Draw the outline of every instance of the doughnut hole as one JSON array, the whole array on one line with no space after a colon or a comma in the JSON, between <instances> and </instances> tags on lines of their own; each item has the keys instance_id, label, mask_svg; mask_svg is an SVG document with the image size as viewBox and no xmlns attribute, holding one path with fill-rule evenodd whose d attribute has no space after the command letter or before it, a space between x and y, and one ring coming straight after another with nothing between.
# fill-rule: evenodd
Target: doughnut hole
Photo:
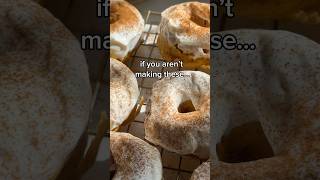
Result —
<instances>
[{"instance_id":1,"label":"doughnut hole","mask_svg":"<svg viewBox=\"0 0 320 180\"><path fill-rule=\"evenodd\" d=\"M210 27L210 12L205 9L201 9L200 7L193 4L190 4L191 11L191 15L190 20L197 24L198 25L202 27L206 27L206 28Z\"/></svg>"},{"instance_id":2,"label":"doughnut hole","mask_svg":"<svg viewBox=\"0 0 320 180\"><path fill-rule=\"evenodd\" d=\"M191 100L189 100L182 102L178 107L178 112L181 113L188 113L196 111L196 110Z\"/></svg>"},{"instance_id":3,"label":"doughnut hole","mask_svg":"<svg viewBox=\"0 0 320 180\"><path fill-rule=\"evenodd\" d=\"M221 141L217 146L217 153L220 160L221 161L229 163L237 163L244 162L253 161L264 158L268 158L274 156L274 153L269 142L266 137L261 126L260 122L252 122L244 124L238 127L233 128L228 134L223 135Z\"/></svg>"}]
</instances>

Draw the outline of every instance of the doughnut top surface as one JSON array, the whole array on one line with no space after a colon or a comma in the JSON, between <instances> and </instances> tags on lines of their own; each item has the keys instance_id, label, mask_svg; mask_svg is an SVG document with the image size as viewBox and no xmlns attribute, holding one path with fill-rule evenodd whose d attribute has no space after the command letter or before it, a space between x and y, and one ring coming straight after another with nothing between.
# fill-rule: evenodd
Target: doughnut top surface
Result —
<instances>
[{"instance_id":1,"label":"doughnut top surface","mask_svg":"<svg viewBox=\"0 0 320 180\"><path fill-rule=\"evenodd\" d=\"M185 76L181 78L164 78L156 82L153 86L151 100L151 109L150 114L145 121L145 137L147 140L168 150L174 152L181 154L193 154L199 157L208 158L209 154L209 141L210 119L210 77L208 74L198 71L180 71Z\"/></svg>"},{"instance_id":2,"label":"doughnut top surface","mask_svg":"<svg viewBox=\"0 0 320 180\"><path fill-rule=\"evenodd\" d=\"M320 150L319 146L320 134L320 93L320 45L312 40L295 33L285 31L240 29L222 32L221 34L232 34L236 36L239 43L253 43L257 46L255 51L222 50L214 52L213 61L214 73L213 85L214 97L213 106L215 110L215 123L211 130L212 139L217 142L224 132L224 127L232 128L251 121L259 121L274 153L274 157L241 163L233 163L226 166L213 163L214 178L236 178L244 174L246 179L262 179L278 177L278 179L319 179L320 175ZM230 174L230 167L236 173ZM211 157L216 156L212 153Z\"/></svg>"},{"instance_id":3,"label":"doughnut top surface","mask_svg":"<svg viewBox=\"0 0 320 180\"><path fill-rule=\"evenodd\" d=\"M145 180L162 180L162 167L160 154L157 148L138 138L128 133L110 132L110 149L116 165L116 171L115 176L111 179L115 180L122 179Z\"/></svg>"},{"instance_id":4,"label":"doughnut top surface","mask_svg":"<svg viewBox=\"0 0 320 180\"><path fill-rule=\"evenodd\" d=\"M110 9L110 17L111 15L110 22L111 23L110 30L112 32L122 31L126 30L128 31L130 30L134 30L134 29L141 19L141 17L140 13L136 8L126 1L124 0L111 0Z\"/></svg>"},{"instance_id":5,"label":"doughnut top surface","mask_svg":"<svg viewBox=\"0 0 320 180\"><path fill-rule=\"evenodd\" d=\"M111 53L111 57L123 61L130 51L132 51L138 42L144 28L144 20L139 11L135 7L124 0L111 0L110 5L110 17L111 15L110 22L110 30L111 48L110 46Z\"/></svg>"},{"instance_id":6,"label":"doughnut top surface","mask_svg":"<svg viewBox=\"0 0 320 180\"><path fill-rule=\"evenodd\" d=\"M192 175L190 180L210 180L210 163L209 161L207 162L202 163L199 167L196 168L198 169L195 169Z\"/></svg>"},{"instance_id":7,"label":"doughnut top surface","mask_svg":"<svg viewBox=\"0 0 320 180\"><path fill-rule=\"evenodd\" d=\"M77 40L65 27L46 10L34 2L25 0L0 0L0 128L0 179L55 179L85 130L89 117L89 112L91 97L91 91L86 60Z\"/></svg>"},{"instance_id":8,"label":"doughnut top surface","mask_svg":"<svg viewBox=\"0 0 320 180\"><path fill-rule=\"evenodd\" d=\"M175 33L180 42L183 43L204 44L202 43L209 44L210 30L210 8L209 4L205 3L193 2L187 2L172 6L165 10L162 14L162 18L167 20L169 28L169 32Z\"/></svg>"},{"instance_id":9,"label":"doughnut top surface","mask_svg":"<svg viewBox=\"0 0 320 180\"><path fill-rule=\"evenodd\" d=\"M110 129L116 128L126 120L129 115L136 104L139 96L139 90L136 77L130 69L126 65L115 59L111 58L110 61L110 119L110 124L111 122Z\"/></svg>"}]
</instances>

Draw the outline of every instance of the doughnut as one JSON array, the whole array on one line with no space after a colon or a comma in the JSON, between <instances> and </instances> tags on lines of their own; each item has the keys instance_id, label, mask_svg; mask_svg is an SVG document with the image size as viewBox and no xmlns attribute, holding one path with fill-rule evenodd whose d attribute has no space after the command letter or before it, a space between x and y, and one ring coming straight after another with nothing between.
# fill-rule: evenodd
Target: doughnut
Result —
<instances>
[{"instance_id":1,"label":"doughnut","mask_svg":"<svg viewBox=\"0 0 320 180\"><path fill-rule=\"evenodd\" d=\"M145 138L152 143L160 146L170 151L182 154L193 154L202 158L208 158L209 154L209 140L210 120L210 116L209 112L210 108L210 78L208 74L198 71L180 71L184 74L182 78L164 78L156 82L152 88L151 105L151 110L145 121Z\"/></svg>"},{"instance_id":2,"label":"doughnut","mask_svg":"<svg viewBox=\"0 0 320 180\"><path fill-rule=\"evenodd\" d=\"M257 46L255 51L234 51L226 50L216 51L213 62L215 76L213 80L213 104L215 115L211 128L212 147L216 146L223 135L232 129L252 121L260 123L264 133L273 151L273 156L251 161L235 163L220 161L215 148L211 148L211 179L218 179L255 179L299 179L320 179L320 128L319 123L320 113L320 45L309 39L297 34L285 31L257 30L235 30L223 32L221 34L232 34L238 37L238 43L253 43Z\"/></svg>"},{"instance_id":3,"label":"doughnut","mask_svg":"<svg viewBox=\"0 0 320 180\"><path fill-rule=\"evenodd\" d=\"M191 176L190 180L210 180L210 162L206 162L202 163L199 167L195 169Z\"/></svg>"},{"instance_id":4,"label":"doughnut","mask_svg":"<svg viewBox=\"0 0 320 180\"><path fill-rule=\"evenodd\" d=\"M111 41L110 50L110 56L115 59L122 61L127 60L130 56L130 52L132 52L137 45L144 29L144 20L141 15L139 11L132 5L124 0L110 0L110 37Z\"/></svg>"},{"instance_id":5,"label":"doughnut","mask_svg":"<svg viewBox=\"0 0 320 180\"><path fill-rule=\"evenodd\" d=\"M146 142L128 133L112 132L110 134L110 148L113 159L116 167L116 171L112 179L113 180L127 179L144 180L162 180L162 168L161 157L158 149L152 146Z\"/></svg>"},{"instance_id":6,"label":"doughnut","mask_svg":"<svg viewBox=\"0 0 320 180\"><path fill-rule=\"evenodd\" d=\"M176 59L183 60L185 68L192 69L202 67L209 67L210 51L210 8L209 4L205 3L193 2L187 2L172 6L167 9L161 13L161 21L159 26L160 32L158 37L157 44L160 50L160 53L164 60L171 61Z\"/></svg>"},{"instance_id":7,"label":"doughnut","mask_svg":"<svg viewBox=\"0 0 320 180\"><path fill-rule=\"evenodd\" d=\"M137 80L135 76L131 70L124 64L117 60L110 58L110 129L113 130L117 129L128 117L134 108L138 100L139 96L139 90Z\"/></svg>"},{"instance_id":8,"label":"doughnut","mask_svg":"<svg viewBox=\"0 0 320 180\"><path fill-rule=\"evenodd\" d=\"M52 16L49 12L33 1L27 0L0 0L0 102L0 179L56 179L60 172L80 141L81 136L85 134L86 128L88 123L91 100L91 88L86 60L78 41L61 22Z\"/></svg>"}]
</instances>

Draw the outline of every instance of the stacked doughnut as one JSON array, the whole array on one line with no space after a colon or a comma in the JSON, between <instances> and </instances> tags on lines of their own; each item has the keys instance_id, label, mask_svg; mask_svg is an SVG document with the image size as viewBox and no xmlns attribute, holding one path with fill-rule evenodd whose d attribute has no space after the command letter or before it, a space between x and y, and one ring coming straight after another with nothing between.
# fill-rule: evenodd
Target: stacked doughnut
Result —
<instances>
[{"instance_id":1,"label":"stacked doughnut","mask_svg":"<svg viewBox=\"0 0 320 180\"><path fill-rule=\"evenodd\" d=\"M110 8L111 14L110 21L110 37L111 41L110 52L110 56L115 59L122 61L124 61L130 57L130 54L134 49L138 43L142 34L144 27L144 21L139 11L133 6L124 0L110 0Z\"/></svg>"},{"instance_id":2,"label":"stacked doughnut","mask_svg":"<svg viewBox=\"0 0 320 180\"><path fill-rule=\"evenodd\" d=\"M202 68L207 71L209 67L210 51L210 8L209 4L205 3L193 2L187 2L172 6L167 9L161 13L160 32L157 43L161 54L164 60L171 61L177 59L184 61L184 67L188 69Z\"/></svg>"}]
</instances>

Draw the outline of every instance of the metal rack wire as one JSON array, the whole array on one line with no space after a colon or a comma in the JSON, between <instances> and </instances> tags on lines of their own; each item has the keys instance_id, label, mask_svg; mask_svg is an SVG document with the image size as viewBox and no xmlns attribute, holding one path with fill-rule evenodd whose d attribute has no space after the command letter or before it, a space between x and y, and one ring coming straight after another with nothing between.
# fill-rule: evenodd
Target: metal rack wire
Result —
<instances>
[{"instance_id":1,"label":"metal rack wire","mask_svg":"<svg viewBox=\"0 0 320 180\"><path fill-rule=\"evenodd\" d=\"M143 34L143 41L139 44L137 48L133 53L132 59L127 62L128 67L134 72L143 72L152 70L154 72L158 72L162 73L166 71L172 72L181 70L181 67L171 68L163 68L163 67L148 69L139 65L142 60L149 62L161 62L165 61L161 57L158 48L156 44L158 36L158 27L161 18L161 14L153 11L149 11L146 18L146 23L145 30ZM192 173L194 169L198 167L202 162L201 160L196 157L192 156L182 156L178 154L167 151L160 147L157 147L161 154L163 166L163 172L164 180L189 180ZM150 99L152 87L153 83L157 81L157 78L138 78L138 82L141 94L144 97L145 101L141 112L134 121L125 127L120 130L123 132L127 132L132 134L144 140L144 120L150 110Z\"/></svg>"}]
</instances>

